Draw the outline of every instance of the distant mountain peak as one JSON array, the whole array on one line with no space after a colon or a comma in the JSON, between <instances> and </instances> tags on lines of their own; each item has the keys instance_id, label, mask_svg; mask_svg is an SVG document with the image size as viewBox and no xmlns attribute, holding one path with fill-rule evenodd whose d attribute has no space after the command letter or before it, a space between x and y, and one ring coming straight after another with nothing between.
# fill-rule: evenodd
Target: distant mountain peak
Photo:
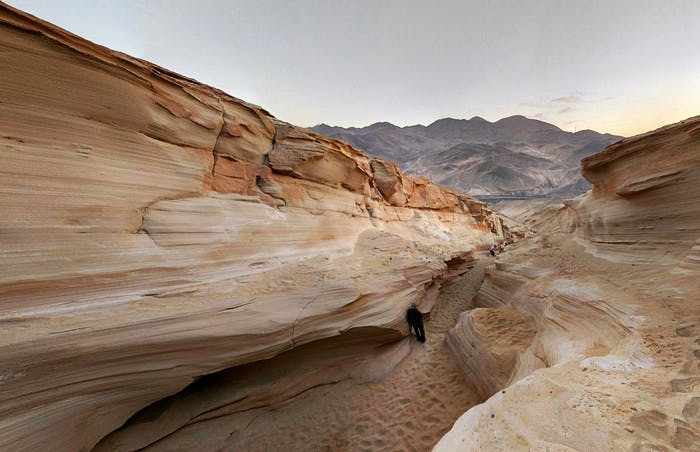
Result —
<instances>
[{"instance_id":1,"label":"distant mountain peak","mask_svg":"<svg viewBox=\"0 0 700 452\"><path fill-rule=\"evenodd\" d=\"M561 131L562 129L553 124L543 121L526 117L522 115L513 115L502 119L495 122L496 125L504 126L514 128L525 130L552 130Z\"/></svg>"},{"instance_id":2,"label":"distant mountain peak","mask_svg":"<svg viewBox=\"0 0 700 452\"><path fill-rule=\"evenodd\" d=\"M368 130L389 129L396 129L401 128L389 122L376 122L364 128Z\"/></svg>"},{"instance_id":3,"label":"distant mountain peak","mask_svg":"<svg viewBox=\"0 0 700 452\"><path fill-rule=\"evenodd\" d=\"M339 127L335 126L332 126L325 123L321 123L308 128L322 134L329 134L333 132L333 131Z\"/></svg>"},{"instance_id":4,"label":"distant mountain peak","mask_svg":"<svg viewBox=\"0 0 700 452\"><path fill-rule=\"evenodd\" d=\"M562 130L553 124L519 115L513 115L494 122L475 116L468 120L448 117L438 119L426 126L418 125L399 127L388 122L378 122L362 128L346 128L323 125L312 128L319 133L344 140L371 155L397 162L408 174L426 176L444 185L467 192L477 189L484 194L520 194L543 195L555 193L579 194L587 189L587 184L580 176L580 159L597 152L621 138L588 130L573 133Z\"/></svg>"},{"instance_id":5,"label":"distant mountain peak","mask_svg":"<svg viewBox=\"0 0 700 452\"><path fill-rule=\"evenodd\" d=\"M427 126L427 127L431 127L437 125L452 123L460 123L468 121L465 119L459 119L450 117L446 117L434 121Z\"/></svg>"}]
</instances>

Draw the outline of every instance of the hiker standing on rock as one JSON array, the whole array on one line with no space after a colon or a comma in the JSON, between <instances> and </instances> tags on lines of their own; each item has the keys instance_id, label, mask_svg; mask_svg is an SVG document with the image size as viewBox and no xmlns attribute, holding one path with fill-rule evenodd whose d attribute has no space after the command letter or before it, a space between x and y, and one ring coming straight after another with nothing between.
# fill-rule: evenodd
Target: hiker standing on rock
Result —
<instances>
[{"instance_id":1,"label":"hiker standing on rock","mask_svg":"<svg viewBox=\"0 0 700 452\"><path fill-rule=\"evenodd\" d=\"M490 248L490 253L492 257L495 257L497 248L496 244L493 244Z\"/></svg>"},{"instance_id":2,"label":"hiker standing on rock","mask_svg":"<svg viewBox=\"0 0 700 452\"><path fill-rule=\"evenodd\" d=\"M407 310L407 320L409 324L410 328L414 329L417 339L423 344L426 340L423 323L423 314L417 309L417 305L414 303L412 303L410 309Z\"/></svg>"}]
</instances>

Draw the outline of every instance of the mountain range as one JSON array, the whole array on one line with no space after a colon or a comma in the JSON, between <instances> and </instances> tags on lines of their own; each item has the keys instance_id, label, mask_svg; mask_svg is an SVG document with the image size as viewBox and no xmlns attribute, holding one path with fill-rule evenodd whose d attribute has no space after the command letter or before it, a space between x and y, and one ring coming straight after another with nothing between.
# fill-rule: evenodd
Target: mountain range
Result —
<instances>
[{"instance_id":1,"label":"mountain range","mask_svg":"<svg viewBox=\"0 0 700 452\"><path fill-rule=\"evenodd\" d=\"M448 118L439 119L427 126L419 125L400 127L387 122L381 122L360 128L353 127L347 128L320 124L311 128L315 132L345 141L373 156L396 162L408 174L427 177L443 185L478 196L534 196L575 196L588 190L589 185L580 175L580 159L603 150L605 146L620 140L621 136L600 133L592 130L569 132L549 123L516 115L492 122L477 116L468 120Z\"/></svg>"}]
</instances>

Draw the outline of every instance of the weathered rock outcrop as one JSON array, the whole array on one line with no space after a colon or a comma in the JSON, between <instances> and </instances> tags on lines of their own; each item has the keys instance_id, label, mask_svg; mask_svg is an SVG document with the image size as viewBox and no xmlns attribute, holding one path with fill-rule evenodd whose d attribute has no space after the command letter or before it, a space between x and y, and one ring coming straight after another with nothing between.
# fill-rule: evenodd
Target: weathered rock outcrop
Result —
<instances>
[{"instance_id":1,"label":"weathered rock outcrop","mask_svg":"<svg viewBox=\"0 0 700 452\"><path fill-rule=\"evenodd\" d=\"M580 219L579 233L590 245L591 250L610 259L654 263L676 263L688 253L700 235L700 148L700 115L649 133L629 138L608 147L605 151L582 160L583 176L593 184L593 189L586 196L570 203Z\"/></svg>"},{"instance_id":2,"label":"weathered rock outcrop","mask_svg":"<svg viewBox=\"0 0 700 452\"><path fill-rule=\"evenodd\" d=\"M578 219L574 211L566 206L561 198L549 198L544 200L515 200L503 201L493 204L493 208L506 217L511 218L525 226L529 229L542 234L551 233L574 233L578 227Z\"/></svg>"},{"instance_id":3,"label":"weathered rock outcrop","mask_svg":"<svg viewBox=\"0 0 700 452\"><path fill-rule=\"evenodd\" d=\"M574 217L573 226L580 225L575 236L557 227L543 227L539 237L511 246L488 273L474 304L480 308L468 313L451 333L448 342L464 373L486 401L466 412L436 447L437 451L511 449L562 450L694 450L700 442L700 314L697 240L700 236L700 116L640 136L627 139L583 161L583 173L593 184L592 192L561 207L543 212L547 219L538 224Z\"/></svg>"},{"instance_id":4,"label":"weathered rock outcrop","mask_svg":"<svg viewBox=\"0 0 700 452\"><path fill-rule=\"evenodd\" d=\"M693 269L700 269L700 240L699 238L681 263L680 266L684 268Z\"/></svg>"},{"instance_id":5,"label":"weathered rock outcrop","mask_svg":"<svg viewBox=\"0 0 700 452\"><path fill-rule=\"evenodd\" d=\"M493 233L508 234L499 218L483 204L420 179L405 177L390 163L369 159L349 145L277 120L261 108L147 62L104 48L6 6L0 6L0 262L0 450L86 450L140 409L182 389L203 375L264 359L314 341L365 330L376 346L405 336L404 308L415 300L427 311L442 280L466 269L473 261L473 252L493 239Z\"/></svg>"}]
</instances>

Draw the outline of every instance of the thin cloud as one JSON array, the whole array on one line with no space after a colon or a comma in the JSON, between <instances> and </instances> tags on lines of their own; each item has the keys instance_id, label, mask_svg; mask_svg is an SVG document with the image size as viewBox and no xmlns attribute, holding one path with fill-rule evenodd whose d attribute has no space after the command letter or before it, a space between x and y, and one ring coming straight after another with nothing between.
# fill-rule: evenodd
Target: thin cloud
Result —
<instances>
[{"instance_id":1,"label":"thin cloud","mask_svg":"<svg viewBox=\"0 0 700 452\"><path fill-rule=\"evenodd\" d=\"M550 110L559 109L558 114L570 111L561 108L563 104L577 104L585 102L584 93L579 91L576 91L566 96L562 96L546 101L528 101L520 102L519 105L525 107L536 108L540 110Z\"/></svg>"},{"instance_id":2,"label":"thin cloud","mask_svg":"<svg viewBox=\"0 0 700 452\"><path fill-rule=\"evenodd\" d=\"M535 114L534 113L533 117L539 119L545 119L545 114L542 112L540 112Z\"/></svg>"},{"instance_id":3,"label":"thin cloud","mask_svg":"<svg viewBox=\"0 0 700 452\"><path fill-rule=\"evenodd\" d=\"M568 113L573 111L575 110L571 107L566 107L561 109L556 112L557 114L561 114Z\"/></svg>"},{"instance_id":4,"label":"thin cloud","mask_svg":"<svg viewBox=\"0 0 700 452\"><path fill-rule=\"evenodd\" d=\"M583 99L581 95L577 94L572 94L574 95L565 96L556 98L551 101L553 103L578 103L583 102Z\"/></svg>"}]
</instances>

